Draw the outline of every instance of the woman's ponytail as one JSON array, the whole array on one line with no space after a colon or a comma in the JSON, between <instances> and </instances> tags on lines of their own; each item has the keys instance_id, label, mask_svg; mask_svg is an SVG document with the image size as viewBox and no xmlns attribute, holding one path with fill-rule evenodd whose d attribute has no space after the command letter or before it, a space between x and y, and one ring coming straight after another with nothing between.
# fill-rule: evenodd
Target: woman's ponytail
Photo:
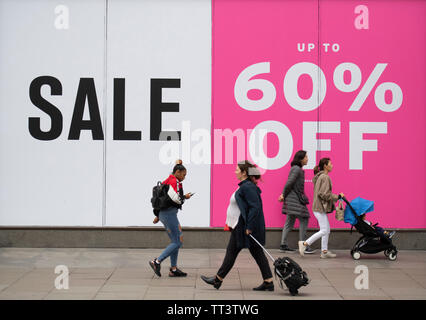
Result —
<instances>
[{"instance_id":1,"label":"woman's ponytail","mask_svg":"<svg viewBox=\"0 0 426 320\"><path fill-rule=\"evenodd\" d=\"M325 166L329 163L330 159L331 158L322 158L319 162L319 163L316 167L315 165L314 171L314 175L318 174L319 172L324 170L324 166Z\"/></svg>"},{"instance_id":2,"label":"woman's ponytail","mask_svg":"<svg viewBox=\"0 0 426 320\"><path fill-rule=\"evenodd\" d=\"M176 163L174 167L172 172L173 174L177 171L186 171L186 169L183 165L183 161L181 159L177 159L175 163Z\"/></svg>"},{"instance_id":3,"label":"woman's ponytail","mask_svg":"<svg viewBox=\"0 0 426 320\"><path fill-rule=\"evenodd\" d=\"M313 172L314 170L314 175L317 175L320 171L319 166L318 165L314 167Z\"/></svg>"}]
</instances>

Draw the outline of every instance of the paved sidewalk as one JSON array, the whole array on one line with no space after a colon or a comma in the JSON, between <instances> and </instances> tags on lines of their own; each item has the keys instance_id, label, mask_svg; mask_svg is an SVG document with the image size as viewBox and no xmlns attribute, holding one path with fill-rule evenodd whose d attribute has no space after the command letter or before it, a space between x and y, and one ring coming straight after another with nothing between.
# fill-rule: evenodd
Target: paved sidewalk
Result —
<instances>
[{"instance_id":1,"label":"paved sidewalk","mask_svg":"<svg viewBox=\"0 0 426 320\"><path fill-rule=\"evenodd\" d=\"M156 277L148 264L148 260L159 255L162 250L156 249L94 249L13 248L0 248L0 300L9 299L85 299L143 299L150 300L155 299L174 300L178 299L193 300L247 300L277 299L286 300L323 299L329 300L352 299L426 299L426 251L399 251L397 260L393 262L388 260L383 253L362 256L361 260L355 261L350 257L349 251L335 251L339 257L332 259L320 259L319 252L302 258L297 254L287 254L298 262L307 273L311 281L309 285L300 289L300 294L294 297L281 289L275 280L275 292L255 292L251 289L262 282L260 273L254 260L246 249L241 252L232 271L225 280L219 291L201 281L200 275L214 275L220 265L225 253L225 249L181 249L179 256L179 267L189 273L187 278L168 278L169 259L162 263L162 278ZM69 290L59 290L55 288L55 278L59 276L54 271L57 265L66 265L69 270ZM356 278L355 267L362 264L368 268L368 290L356 290L354 283ZM274 257L285 256L277 250L270 250Z\"/></svg>"}]
</instances>

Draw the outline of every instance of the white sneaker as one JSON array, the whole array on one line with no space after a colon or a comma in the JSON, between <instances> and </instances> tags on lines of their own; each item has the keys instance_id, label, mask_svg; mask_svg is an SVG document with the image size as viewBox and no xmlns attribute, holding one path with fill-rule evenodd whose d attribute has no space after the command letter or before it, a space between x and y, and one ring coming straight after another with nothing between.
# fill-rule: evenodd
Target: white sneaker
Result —
<instances>
[{"instance_id":1,"label":"white sneaker","mask_svg":"<svg viewBox=\"0 0 426 320\"><path fill-rule=\"evenodd\" d=\"M304 241L300 241L298 242L299 252L301 256L304 256L304 253L306 249L306 246L302 243L304 243Z\"/></svg>"},{"instance_id":2,"label":"white sneaker","mask_svg":"<svg viewBox=\"0 0 426 320\"><path fill-rule=\"evenodd\" d=\"M327 253L322 252L320 257L324 259L327 258L335 258L336 256L337 255L329 251L325 252Z\"/></svg>"}]
</instances>

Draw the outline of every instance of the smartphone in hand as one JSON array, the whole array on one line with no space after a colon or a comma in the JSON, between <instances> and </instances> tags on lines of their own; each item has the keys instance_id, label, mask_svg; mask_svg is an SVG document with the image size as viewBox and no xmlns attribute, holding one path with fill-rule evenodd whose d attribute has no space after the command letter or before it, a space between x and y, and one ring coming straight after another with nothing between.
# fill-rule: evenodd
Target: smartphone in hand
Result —
<instances>
[{"instance_id":1,"label":"smartphone in hand","mask_svg":"<svg viewBox=\"0 0 426 320\"><path fill-rule=\"evenodd\" d=\"M195 193L189 192L191 193L186 194L185 197L187 199L191 198Z\"/></svg>"}]
</instances>

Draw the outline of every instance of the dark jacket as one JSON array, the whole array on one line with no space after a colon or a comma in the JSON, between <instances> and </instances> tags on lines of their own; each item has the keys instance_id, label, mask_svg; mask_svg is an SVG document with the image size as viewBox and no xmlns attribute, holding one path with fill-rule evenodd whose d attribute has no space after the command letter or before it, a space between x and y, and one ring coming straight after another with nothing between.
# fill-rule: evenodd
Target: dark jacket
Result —
<instances>
[{"instance_id":1,"label":"dark jacket","mask_svg":"<svg viewBox=\"0 0 426 320\"><path fill-rule=\"evenodd\" d=\"M304 191L305 176L304 172L302 168L296 165L293 165L289 173L288 179L283 190L283 194L284 200L283 202L282 213L296 216L310 218L309 212L306 205L310 202L309 201Z\"/></svg>"},{"instance_id":2,"label":"dark jacket","mask_svg":"<svg viewBox=\"0 0 426 320\"><path fill-rule=\"evenodd\" d=\"M265 244L265 224L262 201L260 194L261 194L261 189L248 179L239 182L239 188L235 194L235 198L241 213L237 226L233 232L237 232L237 243L239 248L248 248L250 245L249 239L252 239L245 233L247 229L252 231L252 235L263 245Z\"/></svg>"}]
</instances>

